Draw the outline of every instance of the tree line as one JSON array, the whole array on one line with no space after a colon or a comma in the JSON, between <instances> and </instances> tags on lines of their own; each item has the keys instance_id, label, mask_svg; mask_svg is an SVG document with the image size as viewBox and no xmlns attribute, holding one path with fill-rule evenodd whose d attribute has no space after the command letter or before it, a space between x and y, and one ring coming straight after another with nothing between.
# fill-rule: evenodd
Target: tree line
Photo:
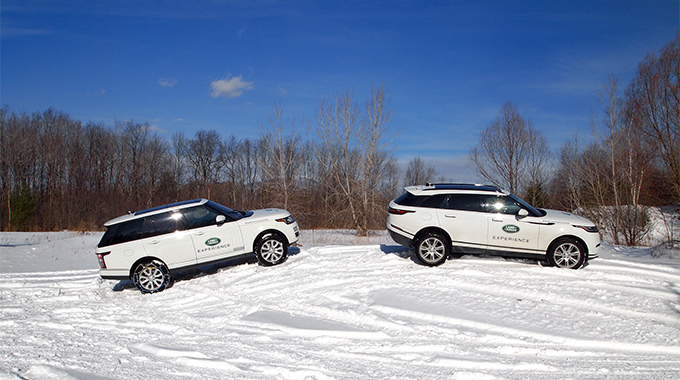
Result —
<instances>
[{"instance_id":1,"label":"tree line","mask_svg":"<svg viewBox=\"0 0 680 380\"><path fill-rule=\"evenodd\" d=\"M5 106L0 111L0 225L3 230L101 229L105 221L126 212L181 200L204 197L240 210L268 207L279 207L289 210L305 228L351 228L365 234L370 229L382 228L385 205L394 197L399 181L398 161L391 153L391 140L388 129L392 111L383 87L375 87L362 108L350 92L335 94L319 102L315 123L305 128L310 139L303 139L294 119L286 118L281 105L276 105L261 127L260 138L240 139L234 136L223 137L215 130L200 130L191 138L180 132L173 135L171 141L163 138L147 123L117 120L113 126L90 122L84 123L54 109L32 114L17 114Z\"/></svg>"},{"instance_id":2,"label":"tree line","mask_svg":"<svg viewBox=\"0 0 680 380\"><path fill-rule=\"evenodd\" d=\"M281 105L275 105L260 127L260 137L253 139L221 136L216 130L200 130L193 136L177 133L169 140L161 137L149 124L117 120L113 126L90 122L84 123L53 109L28 115L14 113L6 106L0 109L0 229L9 230L100 229L103 222L122 213L185 199L206 197L236 209L279 207L291 211L304 228L352 228L362 235L373 229L383 229L387 203L401 191L401 186L442 180L434 167L414 156L402 174L393 152L390 123L393 112L383 86L373 88L368 98L360 105L351 92L333 94L319 101L313 121L287 118ZM577 211L599 224L605 236L615 243L640 244L649 228L648 205L680 205L680 33L656 55L650 53L639 65L635 78L620 96L618 80L612 75L599 92L603 110L601 116L592 116L593 136L587 139L576 135L553 154L539 131L519 114L516 104L505 103L495 119L481 132L478 144L470 150L470 161L482 178L521 196L536 206ZM674 241L670 227L669 242Z\"/></svg>"},{"instance_id":3,"label":"tree line","mask_svg":"<svg viewBox=\"0 0 680 380\"><path fill-rule=\"evenodd\" d=\"M545 138L520 116L516 106L509 102L505 104L495 121L480 134L479 144L471 150L470 157L480 174L488 180L521 195L531 203L567 210L576 210L597 223L606 239L616 244L639 245L650 231L649 205L666 206L680 204L680 34L661 50L659 55L649 54L639 65L635 76L621 96L617 77L611 75L598 92L603 110L601 116L592 116L593 138L586 142L577 136L563 144L557 155L557 160L552 160ZM663 214L669 246L674 244L672 213Z\"/></svg>"}]
</instances>

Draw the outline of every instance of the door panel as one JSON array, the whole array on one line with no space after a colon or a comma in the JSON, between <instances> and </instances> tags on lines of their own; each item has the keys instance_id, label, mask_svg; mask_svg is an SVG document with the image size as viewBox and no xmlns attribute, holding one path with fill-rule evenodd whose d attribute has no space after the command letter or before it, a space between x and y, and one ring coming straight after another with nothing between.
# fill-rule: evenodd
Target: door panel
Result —
<instances>
[{"instance_id":1,"label":"door panel","mask_svg":"<svg viewBox=\"0 0 680 380\"><path fill-rule=\"evenodd\" d=\"M234 221L228 218L218 224L217 219L221 214L204 205L183 210L195 248L197 262L200 263L241 254L246 251L239 225Z\"/></svg>"},{"instance_id":2,"label":"door panel","mask_svg":"<svg viewBox=\"0 0 680 380\"><path fill-rule=\"evenodd\" d=\"M454 210L438 209L437 213L441 227L451 235L452 242L454 246L460 246L484 250L487 244L487 234L488 226L487 217L485 213Z\"/></svg>"},{"instance_id":3,"label":"door panel","mask_svg":"<svg viewBox=\"0 0 680 380\"><path fill-rule=\"evenodd\" d=\"M515 215L497 214L488 214L489 232L488 234L489 252L498 251L511 251L525 253L537 253L538 244L538 240L540 232L540 225L532 223L533 217L519 217Z\"/></svg>"},{"instance_id":4,"label":"door panel","mask_svg":"<svg viewBox=\"0 0 680 380\"><path fill-rule=\"evenodd\" d=\"M504 196L491 196L486 199L484 206L488 212L488 241L489 245L488 250L489 253L500 252L516 252L530 254L537 253L540 225L535 223L537 217L529 216L518 216L519 212L523 207L510 197Z\"/></svg>"},{"instance_id":5,"label":"door panel","mask_svg":"<svg viewBox=\"0 0 680 380\"><path fill-rule=\"evenodd\" d=\"M199 263L221 258L237 255L245 252L243 241L240 228L236 222L228 222L220 225L213 225L192 230L191 233L196 249L196 255Z\"/></svg>"},{"instance_id":6,"label":"door panel","mask_svg":"<svg viewBox=\"0 0 680 380\"><path fill-rule=\"evenodd\" d=\"M487 215L482 208L480 195L472 194L451 194L437 211L440 225L450 233L453 245L479 251L485 250L488 243L488 226Z\"/></svg>"},{"instance_id":7,"label":"door panel","mask_svg":"<svg viewBox=\"0 0 680 380\"><path fill-rule=\"evenodd\" d=\"M196 258L193 241L189 234L185 229L185 225L180 212L167 212L146 217L144 223L144 238L142 239L143 245L147 255L156 257L164 261L169 268L173 268L195 264Z\"/></svg>"}]
</instances>

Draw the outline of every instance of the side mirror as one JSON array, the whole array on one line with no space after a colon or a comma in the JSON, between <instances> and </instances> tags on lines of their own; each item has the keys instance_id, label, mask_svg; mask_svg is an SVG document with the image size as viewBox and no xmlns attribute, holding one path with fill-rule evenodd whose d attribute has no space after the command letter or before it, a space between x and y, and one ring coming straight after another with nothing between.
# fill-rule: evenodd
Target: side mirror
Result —
<instances>
[{"instance_id":1,"label":"side mirror","mask_svg":"<svg viewBox=\"0 0 680 380\"><path fill-rule=\"evenodd\" d=\"M529 216L529 213L527 209L521 208L517 214L518 217L524 217Z\"/></svg>"},{"instance_id":2,"label":"side mirror","mask_svg":"<svg viewBox=\"0 0 680 380\"><path fill-rule=\"evenodd\" d=\"M216 218L216 224L222 224L226 221L226 217L223 215L218 215Z\"/></svg>"}]
</instances>

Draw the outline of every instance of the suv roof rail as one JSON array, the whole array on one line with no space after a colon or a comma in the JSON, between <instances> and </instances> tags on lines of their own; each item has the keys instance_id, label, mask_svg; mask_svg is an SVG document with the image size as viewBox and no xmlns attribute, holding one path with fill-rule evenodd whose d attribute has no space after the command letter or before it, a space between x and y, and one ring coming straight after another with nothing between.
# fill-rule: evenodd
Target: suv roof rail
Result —
<instances>
[{"instance_id":1,"label":"suv roof rail","mask_svg":"<svg viewBox=\"0 0 680 380\"><path fill-rule=\"evenodd\" d=\"M501 190L498 186L486 184L470 183L426 183L424 190L431 189L469 189L484 190L497 191Z\"/></svg>"},{"instance_id":2,"label":"suv roof rail","mask_svg":"<svg viewBox=\"0 0 680 380\"><path fill-rule=\"evenodd\" d=\"M183 201L169 204L151 208L135 212L134 213L135 216L141 215L152 212L168 208L176 207L188 204L201 202L204 199L200 198L202 199L196 199Z\"/></svg>"}]
</instances>

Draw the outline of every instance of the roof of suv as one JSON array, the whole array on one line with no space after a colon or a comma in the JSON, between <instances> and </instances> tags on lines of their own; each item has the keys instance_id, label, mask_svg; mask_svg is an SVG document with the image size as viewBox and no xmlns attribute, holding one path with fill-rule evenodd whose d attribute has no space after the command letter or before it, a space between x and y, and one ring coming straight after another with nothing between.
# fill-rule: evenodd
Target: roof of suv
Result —
<instances>
[{"instance_id":1,"label":"roof of suv","mask_svg":"<svg viewBox=\"0 0 680 380\"><path fill-rule=\"evenodd\" d=\"M136 219L144 215L151 214L155 214L160 213L168 209L179 209L201 204L208 202L208 199L193 199L195 200L190 200L178 202L160 206L138 211L134 212L128 212L128 214L112 219L103 224L107 227L111 225L116 224L130 220Z\"/></svg>"},{"instance_id":2,"label":"roof of suv","mask_svg":"<svg viewBox=\"0 0 680 380\"><path fill-rule=\"evenodd\" d=\"M474 184L464 183L447 183L433 184L427 183L429 184L423 185L405 187L405 190L414 195L420 195L429 192L445 193L453 190L464 191L471 191L504 192L501 188L491 185Z\"/></svg>"}]
</instances>

